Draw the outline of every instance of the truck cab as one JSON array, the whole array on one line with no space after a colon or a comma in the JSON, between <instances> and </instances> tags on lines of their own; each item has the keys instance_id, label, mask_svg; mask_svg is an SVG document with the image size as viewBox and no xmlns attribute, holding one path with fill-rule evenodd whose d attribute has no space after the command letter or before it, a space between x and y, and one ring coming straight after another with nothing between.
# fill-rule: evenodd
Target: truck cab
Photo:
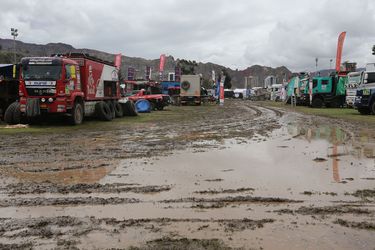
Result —
<instances>
[{"instance_id":1,"label":"truck cab","mask_svg":"<svg viewBox=\"0 0 375 250\"><path fill-rule=\"evenodd\" d=\"M36 116L45 113L65 113L72 110L75 98L78 96L83 97L80 76L80 70L77 62L68 58L54 57L27 57L21 59L21 71L19 91L20 101L20 111L30 117Z\"/></svg>"},{"instance_id":2,"label":"truck cab","mask_svg":"<svg viewBox=\"0 0 375 250\"><path fill-rule=\"evenodd\" d=\"M363 75L363 82L357 90L356 93L355 104L355 108L362 114L371 114L369 113L375 114L375 64L370 64L366 65L366 70Z\"/></svg>"},{"instance_id":3,"label":"truck cab","mask_svg":"<svg viewBox=\"0 0 375 250\"><path fill-rule=\"evenodd\" d=\"M324 106L329 107L333 107L335 108L343 106L345 101L345 89L347 78L345 74L332 74L327 77L314 77L312 81L312 101L311 106L315 108L320 108Z\"/></svg>"},{"instance_id":4,"label":"truck cab","mask_svg":"<svg viewBox=\"0 0 375 250\"><path fill-rule=\"evenodd\" d=\"M347 107L354 107L355 100L357 91L357 89L361 84L363 80L363 71L361 72L352 72L348 74L348 79L346 87L346 103Z\"/></svg>"}]
</instances>

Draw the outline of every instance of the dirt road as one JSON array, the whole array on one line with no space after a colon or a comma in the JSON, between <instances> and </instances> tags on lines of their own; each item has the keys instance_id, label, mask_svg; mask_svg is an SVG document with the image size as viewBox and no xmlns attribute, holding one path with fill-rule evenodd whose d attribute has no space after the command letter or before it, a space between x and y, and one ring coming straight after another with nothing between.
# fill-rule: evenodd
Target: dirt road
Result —
<instances>
[{"instance_id":1,"label":"dirt road","mask_svg":"<svg viewBox=\"0 0 375 250\"><path fill-rule=\"evenodd\" d=\"M90 121L79 127L60 126L51 124L12 133L0 131L0 248L11 249L64 249L68 248L91 249L232 249L375 249L375 130L363 124L353 124L341 121L293 113L247 101L227 101L225 106L205 105L198 107L171 107L167 110L144 115L134 119L126 118L109 123Z\"/></svg>"}]
</instances>

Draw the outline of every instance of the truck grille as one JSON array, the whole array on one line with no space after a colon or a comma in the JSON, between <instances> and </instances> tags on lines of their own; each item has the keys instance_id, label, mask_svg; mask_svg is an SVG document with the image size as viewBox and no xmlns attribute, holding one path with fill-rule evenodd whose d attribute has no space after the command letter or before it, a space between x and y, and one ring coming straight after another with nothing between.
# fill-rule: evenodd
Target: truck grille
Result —
<instances>
[{"instance_id":1,"label":"truck grille","mask_svg":"<svg viewBox=\"0 0 375 250\"><path fill-rule=\"evenodd\" d=\"M27 88L27 94L30 96L54 96L56 92L55 88Z\"/></svg>"}]
</instances>

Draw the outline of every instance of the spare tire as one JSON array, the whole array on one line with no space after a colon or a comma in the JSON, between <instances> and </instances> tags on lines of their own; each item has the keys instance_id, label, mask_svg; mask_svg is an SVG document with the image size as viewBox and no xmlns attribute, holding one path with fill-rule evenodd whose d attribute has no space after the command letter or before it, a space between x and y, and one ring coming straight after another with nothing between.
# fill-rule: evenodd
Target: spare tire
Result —
<instances>
[{"instance_id":1,"label":"spare tire","mask_svg":"<svg viewBox=\"0 0 375 250\"><path fill-rule=\"evenodd\" d=\"M113 116L110 108L106 102L100 101L95 106L95 113L97 117L101 120L106 121L111 121L113 118Z\"/></svg>"},{"instance_id":2,"label":"spare tire","mask_svg":"<svg viewBox=\"0 0 375 250\"><path fill-rule=\"evenodd\" d=\"M136 109L138 113L147 113L151 112L152 105L151 104L148 100L144 99L139 99L141 100L138 100L135 104Z\"/></svg>"},{"instance_id":3,"label":"spare tire","mask_svg":"<svg viewBox=\"0 0 375 250\"><path fill-rule=\"evenodd\" d=\"M115 116L120 118L123 117L124 114L122 106L118 101L114 101L114 104Z\"/></svg>"},{"instance_id":4,"label":"spare tire","mask_svg":"<svg viewBox=\"0 0 375 250\"><path fill-rule=\"evenodd\" d=\"M187 81L183 81L181 84L181 88L186 91L187 90L190 88L190 82Z\"/></svg>"}]
</instances>

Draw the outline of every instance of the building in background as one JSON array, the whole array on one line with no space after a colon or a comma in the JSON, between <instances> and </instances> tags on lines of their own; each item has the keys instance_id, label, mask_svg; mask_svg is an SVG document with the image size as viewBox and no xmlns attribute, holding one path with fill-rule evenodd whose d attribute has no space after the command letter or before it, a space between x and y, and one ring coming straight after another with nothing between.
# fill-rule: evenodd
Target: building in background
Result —
<instances>
[{"instance_id":1,"label":"building in background","mask_svg":"<svg viewBox=\"0 0 375 250\"><path fill-rule=\"evenodd\" d=\"M262 85L259 80L259 77L257 76L249 76L245 77L245 86L243 86L247 89L253 88L256 87L262 87Z\"/></svg>"},{"instance_id":2,"label":"building in background","mask_svg":"<svg viewBox=\"0 0 375 250\"><path fill-rule=\"evenodd\" d=\"M269 76L267 76L264 80L264 86L262 87L266 88L270 88L272 85L277 84L277 80L275 76L271 75Z\"/></svg>"}]
</instances>

